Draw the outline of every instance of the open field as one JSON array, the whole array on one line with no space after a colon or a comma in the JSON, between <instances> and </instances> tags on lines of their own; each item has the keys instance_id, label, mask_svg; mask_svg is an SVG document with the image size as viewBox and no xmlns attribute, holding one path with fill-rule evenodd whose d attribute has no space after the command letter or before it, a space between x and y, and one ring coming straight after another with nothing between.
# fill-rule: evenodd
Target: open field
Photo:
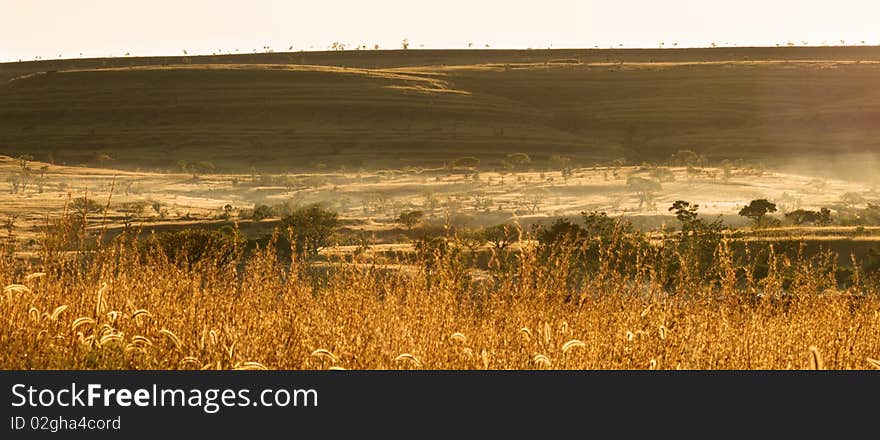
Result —
<instances>
[{"instance_id":1,"label":"open field","mask_svg":"<svg viewBox=\"0 0 880 440\"><path fill-rule=\"evenodd\" d=\"M569 277L577 270L564 252L543 260L536 248L527 246L508 269L493 269L488 279L472 279L453 257L437 256L409 271L388 271L364 258L363 264L339 265L327 272L316 272L302 261L278 259L271 247L232 265L209 259L193 266L181 266L159 253L142 254L124 238L95 251L61 258L54 250L33 266L24 266L9 258L0 259L0 281L3 285L0 364L3 368L150 369L352 369L854 369L879 368L880 304L876 287L859 286L839 291L823 265L812 260L772 260L769 274L757 280L748 265L735 269L729 253L723 251L708 272L685 266L673 272L686 275L668 287L663 267L642 261L633 275L622 276L608 267L578 282ZM743 285L730 276L715 287L706 273L747 270ZM794 275L790 292L786 286L785 272ZM618 251L612 248L606 256L613 259Z\"/></svg>"},{"instance_id":2,"label":"open field","mask_svg":"<svg viewBox=\"0 0 880 440\"><path fill-rule=\"evenodd\" d=\"M85 197L107 209L91 215L93 230L119 230L127 224L157 230L205 225L215 227L236 222L256 234L269 232L276 224L271 217L255 224L246 215L256 205L299 207L317 203L333 208L352 228L373 233L380 244L392 241L403 231L395 219L402 212L417 210L424 212L429 223L476 227L515 222L524 227L539 223L548 224L557 218L578 216L582 212L600 211L616 216L623 216L646 230L675 227L676 219L667 209L675 200L686 200L700 205L703 217L719 216L733 226L745 226L746 221L736 213L751 200L762 198L778 201L783 213L797 209L844 208L843 194L859 194L867 204L880 202L880 196L873 184L761 170L759 176L751 167L733 168L725 178L721 169L705 166L698 174L688 174L685 167L660 167L669 173L649 206L642 206L637 192L626 182L633 177L651 179L653 169L631 166L576 168L567 176L556 170L511 172L489 171L476 174L444 169L425 169L269 174L193 174L115 170L29 162L28 167L41 173L33 177L29 187L17 192L0 191L4 220L12 220L16 240L35 241L47 220L61 216L74 198ZM855 234L854 227L780 228L763 231L755 237L874 240L875 228L868 227ZM21 161L8 157L0 157L0 174L14 175L21 170ZM224 215L227 204L232 210Z\"/></svg>"},{"instance_id":3,"label":"open field","mask_svg":"<svg viewBox=\"0 0 880 440\"><path fill-rule=\"evenodd\" d=\"M599 51L377 51L51 61L0 64L0 288L0 368L203 368L558 369L575 368L729 369L880 368L880 158L880 47Z\"/></svg>"},{"instance_id":4,"label":"open field","mask_svg":"<svg viewBox=\"0 0 880 440\"><path fill-rule=\"evenodd\" d=\"M880 71L880 50L873 48L828 48L808 50L782 49L611 52L563 51L386 52L242 55L237 57L95 60L3 64L0 69L10 80L0 87L0 151L11 155L32 154L41 161L132 169L174 169L178 160L205 161L227 170L308 171L319 165L332 170L437 166L461 156L477 156L485 166L497 166L506 153L527 152L540 164L556 154L570 155L579 166L623 159L632 163L662 160L679 149L692 149L712 159L761 159L776 167L816 156L875 152L879 141L877 76ZM878 162L873 158L858 170L865 174Z\"/></svg>"}]
</instances>

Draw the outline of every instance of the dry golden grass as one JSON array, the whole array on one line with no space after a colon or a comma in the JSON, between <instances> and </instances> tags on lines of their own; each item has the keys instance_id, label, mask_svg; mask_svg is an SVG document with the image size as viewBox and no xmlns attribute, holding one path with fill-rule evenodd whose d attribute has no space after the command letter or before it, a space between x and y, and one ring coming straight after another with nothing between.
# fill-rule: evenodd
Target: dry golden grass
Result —
<instances>
[{"instance_id":1,"label":"dry golden grass","mask_svg":"<svg viewBox=\"0 0 880 440\"><path fill-rule=\"evenodd\" d=\"M568 287L558 279L566 270L563 260L540 264L535 253L526 249L515 264L520 265L516 276L496 276L480 282L465 283L449 264L419 271L387 271L365 264L337 266L331 273L320 274L298 261L280 261L271 250L258 252L236 266L218 267L208 264L183 269L159 255L143 255L130 243L120 238L105 247L71 256L46 250L39 264L26 264L11 258L0 259L0 340L0 368L9 369L803 369L868 369L877 367L880 354L880 295L865 286L830 295L818 275L798 284L797 291L774 296L773 272L760 282L722 286L698 283L663 289L647 268L639 278L604 272L589 278L581 288Z\"/></svg>"}]
</instances>

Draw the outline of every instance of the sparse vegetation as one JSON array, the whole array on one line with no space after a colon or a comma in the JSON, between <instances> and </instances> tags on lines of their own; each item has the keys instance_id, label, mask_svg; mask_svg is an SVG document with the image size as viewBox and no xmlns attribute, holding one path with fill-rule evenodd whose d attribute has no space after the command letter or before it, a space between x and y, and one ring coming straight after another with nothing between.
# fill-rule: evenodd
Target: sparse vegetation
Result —
<instances>
[{"instance_id":1,"label":"sparse vegetation","mask_svg":"<svg viewBox=\"0 0 880 440\"><path fill-rule=\"evenodd\" d=\"M402 212L397 218L396 221L401 224L405 226L409 231L412 231L412 228L418 224L424 217L424 213L418 210Z\"/></svg>"},{"instance_id":2,"label":"sparse vegetation","mask_svg":"<svg viewBox=\"0 0 880 440\"><path fill-rule=\"evenodd\" d=\"M298 254L309 257L317 255L318 251L327 245L329 239L335 228L339 225L338 214L316 204L305 208L296 209L282 219L282 225L292 231L293 243Z\"/></svg>"},{"instance_id":3,"label":"sparse vegetation","mask_svg":"<svg viewBox=\"0 0 880 440\"><path fill-rule=\"evenodd\" d=\"M445 66L434 65L443 52L354 53L366 47L334 42L332 53L284 54L280 65L268 45L240 65L205 65L203 56L160 67L58 62L71 69L0 72L0 117L3 239L0 260L0 368L217 369L254 368L481 368L485 369L720 368L735 369L870 368L880 356L880 201L871 154L824 162L822 154L870 149L875 129L865 111L877 97L872 63L857 64L805 48L796 62L742 58L759 52L731 49L703 52L699 59L643 59L638 50L612 62L588 53L469 51ZM772 83L774 92L744 97L743 91L764 90ZM431 66L412 64L430 55ZM802 161L786 163L795 150ZM53 89L52 100L38 92Z\"/></svg>"},{"instance_id":4,"label":"sparse vegetation","mask_svg":"<svg viewBox=\"0 0 880 440\"><path fill-rule=\"evenodd\" d=\"M811 350L825 354L823 366L830 369L871 368L867 360L880 352L877 289L869 283L840 287L821 260L801 260L770 252L763 273L733 252L730 242L718 246L712 277L679 275L675 283L665 282L673 273L699 271L687 266L669 267L643 244L629 252L636 231L618 221L596 213L584 216L584 226L561 222L539 237L547 246L521 246L514 262L481 281L468 274L478 261L463 259L455 238L432 238L419 245L420 266L431 270L385 271L341 265L328 272L315 270L302 260L279 260L271 243L244 256L235 233L188 231L151 238L140 246L125 234L91 251L23 266L11 258L0 259L0 281L3 285L0 365L7 369L73 368L82 369L153 368L171 369L304 368L529 369L533 368L780 369L810 368ZM295 217L331 220L313 206ZM588 277L575 277L586 260L595 262ZM584 246L598 252L598 259L581 258ZM679 203L685 221L694 221L691 208ZM419 364L396 362L405 353L418 358ZM672 248L673 258L687 258Z\"/></svg>"},{"instance_id":5,"label":"sparse vegetation","mask_svg":"<svg viewBox=\"0 0 880 440\"><path fill-rule=\"evenodd\" d=\"M627 186L636 196L639 202L638 208L640 209L656 210L656 205L655 200L657 195L662 189L662 185L657 181L636 176L632 176L627 181Z\"/></svg>"},{"instance_id":6,"label":"sparse vegetation","mask_svg":"<svg viewBox=\"0 0 880 440\"><path fill-rule=\"evenodd\" d=\"M751 219L756 227L765 226L768 221L766 215L777 211L776 203L772 203L765 199L757 199L751 201L749 205L745 206L739 211L739 215Z\"/></svg>"}]
</instances>

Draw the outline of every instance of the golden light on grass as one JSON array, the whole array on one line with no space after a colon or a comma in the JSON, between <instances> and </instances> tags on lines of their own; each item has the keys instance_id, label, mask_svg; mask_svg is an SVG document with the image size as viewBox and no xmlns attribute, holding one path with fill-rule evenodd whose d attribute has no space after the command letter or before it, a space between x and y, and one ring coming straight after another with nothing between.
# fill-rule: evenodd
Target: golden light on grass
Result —
<instances>
[{"instance_id":1,"label":"golden light on grass","mask_svg":"<svg viewBox=\"0 0 880 440\"><path fill-rule=\"evenodd\" d=\"M139 325L143 324L141 323L142 319L151 318L152 318L152 314L148 311L144 309L137 309L139 310L135 310L132 314L132 319Z\"/></svg>"},{"instance_id":2,"label":"golden light on grass","mask_svg":"<svg viewBox=\"0 0 880 440\"><path fill-rule=\"evenodd\" d=\"M25 279L28 281L30 281L44 277L46 274L43 272L36 272L38 273L33 273L26 276Z\"/></svg>"},{"instance_id":3,"label":"golden light on grass","mask_svg":"<svg viewBox=\"0 0 880 440\"><path fill-rule=\"evenodd\" d=\"M266 366L258 362L248 361L237 364L232 368L235 370L269 370Z\"/></svg>"},{"instance_id":4,"label":"golden light on grass","mask_svg":"<svg viewBox=\"0 0 880 440\"><path fill-rule=\"evenodd\" d=\"M535 355L532 359L532 362L537 365L546 368L552 367L552 363L548 357L542 354L537 354L539 355Z\"/></svg>"},{"instance_id":5,"label":"golden light on grass","mask_svg":"<svg viewBox=\"0 0 880 440\"><path fill-rule=\"evenodd\" d=\"M172 342L178 352L182 351L182 344L178 336L169 330L165 329L160 329L159 333L167 338Z\"/></svg>"},{"instance_id":6,"label":"golden light on grass","mask_svg":"<svg viewBox=\"0 0 880 440\"><path fill-rule=\"evenodd\" d=\"M467 338L464 334L457 332L455 333L454 333L449 337L450 341L461 343L463 344L467 342Z\"/></svg>"},{"instance_id":7,"label":"golden light on grass","mask_svg":"<svg viewBox=\"0 0 880 440\"><path fill-rule=\"evenodd\" d=\"M532 333L530 329L528 327L524 327L519 330L521 334L522 334L525 341L528 342L530 341L532 337Z\"/></svg>"},{"instance_id":8,"label":"golden light on grass","mask_svg":"<svg viewBox=\"0 0 880 440\"><path fill-rule=\"evenodd\" d=\"M422 363L416 356L408 353L403 353L394 358L393 361L396 362L406 361L410 363L415 367L420 369L424 367Z\"/></svg>"},{"instance_id":9,"label":"golden light on grass","mask_svg":"<svg viewBox=\"0 0 880 440\"><path fill-rule=\"evenodd\" d=\"M335 355L328 350L324 349L317 349L312 352L310 356L315 357L323 357L329 359L333 363L337 363L338 359Z\"/></svg>"},{"instance_id":10,"label":"golden light on grass","mask_svg":"<svg viewBox=\"0 0 880 440\"><path fill-rule=\"evenodd\" d=\"M7 294L28 293L32 290L26 286L19 284L11 284L4 287L3 291Z\"/></svg>"},{"instance_id":11,"label":"golden light on grass","mask_svg":"<svg viewBox=\"0 0 880 440\"><path fill-rule=\"evenodd\" d=\"M182 358L179 365L184 366L189 365L193 365L197 367L201 365L198 359L192 356L187 356L183 358Z\"/></svg>"},{"instance_id":12,"label":"golden light on grass","mask_svg":"<svg viewBox=\"0 0 880 440\"><path fill-rule=\"evenodd\" d=\"M810 362L810 369L815 370L824 370L825 368L823 358L817 346L809 346Z\"/></svg>"},{"instance_id":13,"label":"golden light on grass","mask_svg":"<svg viewBox=\"0 0 880 440\"><path fill-rule=\"evenodd\" d=\"M102 337L101 337L99 341L99 345L103 346L108 344L112 342L123 342L123 338L122 335L118 334L108 334Z\"/></svg>"},{"instance_id":14,"label":"golden light on grass","mask_svg":"<svg viewBox=\"0 0 880 440\"><path fill-rule=\"evenodd\" d=\"M131 342L132 345L144 347L142 346L152 346L153 342L148 338L143 336L137 335L132 337Z\"/></svg>"},{"instance_id":15,"label":"golden light on grass","mask_svg":"<svg viewBox=\"0 0 880 440\"><path fill-rule=\"evenodd\" d=\"M91 318L87 317L81 317L76 319L71 323L71 328L70 326L71 331L75 331L81 326L86 325L90 325L95 323L95 320Z\"/></svg>"},{"instance_id":16,"label":"golden light on grass","mask_svg":"<svg viewBox=\"0 0 880 440\"><path fill-rule=\"evenodd\" d=\"M819 369L880 368L880 296L871 286L827 296L827 276L806 265L789 265L799 271L789 295L753 295L770 285L783 285L782 275L770 282L741 280L742 285L722 286L727 294L721 298L719 286L699 283L668 287L663 279L622 277L602 269L574 287L558 281L569 260L539 264L535 248L524 247L513 275L501 272L481 281L467 278L453 266L436 265L430 270L378 271L353 265L338 265L328 272L317 271L305 261L280 260L272 250L262 250L229 267L205 264L186 268L121 244L93 251L73 266L66 255L46 262L39 270L48 274L26 287L12 282L34 268L15 269L16 261L0 259L0 283L7 295L0 303L0 364L3 368L90 369L343 369L371 369L665 369Z\"/></svg>"},{"instance_id":17,"label":"golden light on grass","mask_svg":"<svg viewBox=\"0 0 880 440\"><path fill-rule=\"evenodd\" d=\"M572 339L564 343L561 348L562 353L565 354L569 351L574 348L584 347L587 345L581 341L576 339Z\"/></svg>"}]
</instances>

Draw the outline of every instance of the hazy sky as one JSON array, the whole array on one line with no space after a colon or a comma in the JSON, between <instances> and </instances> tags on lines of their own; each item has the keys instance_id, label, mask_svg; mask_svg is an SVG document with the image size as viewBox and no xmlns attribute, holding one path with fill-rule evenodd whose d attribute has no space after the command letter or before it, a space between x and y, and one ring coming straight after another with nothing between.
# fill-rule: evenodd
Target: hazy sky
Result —
<instances>
[{"instance_id":1,"label":"hazy sky","mask_svg":"<svg viewBox=\"0 0 880 440\"><path fill-rule=\"evenodd\" d=\"M383 48L399 48L402 38L408 38L412 48L466 48L470 42L477 48L488 44L494 48L598 47L658 47L661 42L683 46L706 46L713 42L742 45L774 45L778 43L806 41L813 44L865 41L870 44L880 43L880 0L577 0L504 1L454 0L427 2L393 0L346 1L211 0L0 0L0 60L89 56L109 56L169 54L226 52L252 52L268 45L273 50L322 50L336 40L351 46L379 44Z\"/></svg>"}]
</instances>

